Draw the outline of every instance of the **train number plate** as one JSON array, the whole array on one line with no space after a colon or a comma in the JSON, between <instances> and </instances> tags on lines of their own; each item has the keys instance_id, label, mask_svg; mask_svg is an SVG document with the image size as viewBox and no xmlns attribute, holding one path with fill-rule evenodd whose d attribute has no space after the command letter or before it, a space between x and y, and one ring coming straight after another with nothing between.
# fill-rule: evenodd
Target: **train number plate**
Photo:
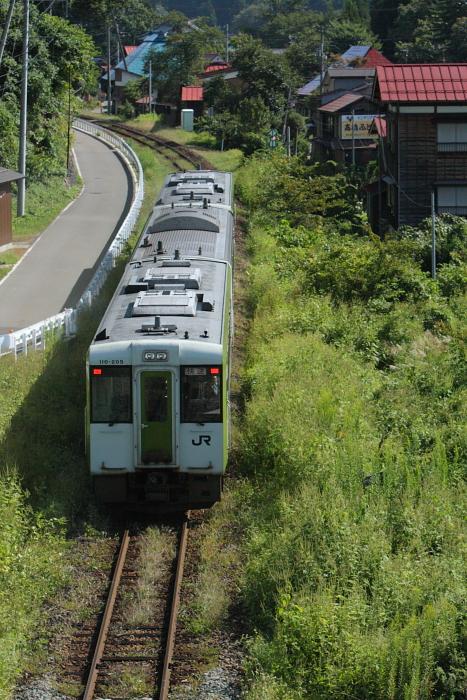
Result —
<instances>
[{"instance_id":1,"label":"train number plate","mask_svg":"<svg viewBox=\"0 0 467 700\"><path fill-rule=\"evenodd\" d=\"M185 369L185 375L193 376L197 376L206 375L207 371L205 367L189 367Z\"/></svg>"}]
</instances>

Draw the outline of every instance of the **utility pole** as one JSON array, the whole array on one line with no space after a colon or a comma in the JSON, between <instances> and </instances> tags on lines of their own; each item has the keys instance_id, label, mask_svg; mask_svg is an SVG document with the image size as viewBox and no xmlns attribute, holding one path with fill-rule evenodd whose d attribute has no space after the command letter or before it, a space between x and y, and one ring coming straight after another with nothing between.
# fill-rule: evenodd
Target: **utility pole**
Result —
<instances>
[{"instance_id":1,"label":"utility pole","mask_svg":"<svg viewBox=\"0 0 467 700\"><path fill-rule=\"evenodd\" d=\"M71 133L71 66L69 66L68 77L68 111L67 134L67 157L66 162L67 176L69 171L70 157Z\"/></svg>"},{"instance_id":2,"label":"utility pole","mask_svg":"<svg viewBox=\"0 0 467 700\"><path fill-rule=\"evenodd\" d=\"M149 112L151 115L152 111L152 60L150 60L149 63Z\"/></svg>"},{"instance_id":3,"label":"utility pole","mask_svg":"<svg viewBox=\"0 0 467 700\"><path fill-rule=\"evenodd\" d=\"M323 84L324 62L324 27L325 26L321 25L320 32L320 103L323 92Z\"/></svg>"},{"instance_id":4,"label":"utility pole","mask_svg":"<svg viewBox=\"0 0 467 700\"><path fill-rule=\"evenodd\" d=\"M436 225L435 202L435 193L432 189L431 196L431 207L432 229L432 241L431 260L432 266L431 275L433 279L436 279Z\"/></svg>"},{"instance_id":5,"label":"utility pole","mask_svg":"<svg viewBox=\"0 0 467 700\"><path fill-rule=\"evenodd\" d=\"M15 4L15 0L10 0L10 2L5 24L0 42L0 66L1 64L3 55L6 43L8 33L10 25Z\"/></svg>"},{"instance_id":6,"label":"utility pole","mask_svg":"<svg viewBox=\"0 0 467 700\"><path fill-rule=\"evenodd\" d=\"M229 24L227 24L226 27L226 63L230 62L229 61Z\"/></svg>"},{"instance_id":7,"label":"utility pole","mask_svg":"<svg viewBox=\"0 0 467 700\"><path fill-rule=\"evenodd\" d=\"M120 61L120 50L122 54L122 58L124 65L125 71L129 72L128 71L125 52L121 39L121 37L118 24L114 16L114 23L117 34L117 38L118 44L117 42L118 50L118 64Z\"/></svg>"},{"instance_id":8,"label":"utility pole","mask_svg":"<svg viewBox=\"0 0 467 700\"><path fill-rule=\"evenodd\" d=\"M19 172L24 176L18 183L17 212L18 216L24 216L25 212L26 182L25 183L26 169L27 122L28 96L28 70L29 48L29 0L23 0L23 37L22 60L21 102L20 125L20 136L18 167Z\"/></svg>"},{"instance_id":9,"label":"utility pole","mask_svg":"<svg viewBox=\"0 0 467 700\"><path fill-rule=\"evenodd\" d=\"M355 110L353 109L351 113L352 115L351 120L352 118L352 166L355 166Z\"/></svg>"},{"instance_id":10,"label":"utility pole","mask_svg":"<svg viewBox=\"0 0 467 700\"><path fill-rule=\"evenodd\" d=\"M111 36L110 21L107 26L107 63L108 71L107 75L108 79L107 86L107 114L111 114L111 102L112 98L111 91Z\"/></svg>"}]
</instances>

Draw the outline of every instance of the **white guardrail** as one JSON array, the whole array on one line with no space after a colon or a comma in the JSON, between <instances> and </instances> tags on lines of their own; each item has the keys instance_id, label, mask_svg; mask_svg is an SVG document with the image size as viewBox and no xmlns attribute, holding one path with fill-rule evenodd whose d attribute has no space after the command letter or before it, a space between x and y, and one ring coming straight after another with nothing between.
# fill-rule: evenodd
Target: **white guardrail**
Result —
<instances>
[{"instance_id":1,"label":"white guardrail","mask_svg":"<svg viewBox=\"0 0 467 700\"><path fill-rule=\"evenodd\" d=\"M129 211L102 260L87 288L84 292L75 308L66 309L62 312L26 328L4 335L0 335L0 355L14 353L15 357L20 353L27 354L28 350L33 350L45 347L46 333L59 331L66 336L73 335L76 331L77 319L83 308L90 307L94 299L100 291L110 271L114 266L134 228L141 208L144 196L144 177L141 164L135 152L125 141L101 127L81 119L76 119L72 122L74 128L94 136L118 149L129 165L133 175L134 187L134 197Z\"/></svg>"}]
</instances>

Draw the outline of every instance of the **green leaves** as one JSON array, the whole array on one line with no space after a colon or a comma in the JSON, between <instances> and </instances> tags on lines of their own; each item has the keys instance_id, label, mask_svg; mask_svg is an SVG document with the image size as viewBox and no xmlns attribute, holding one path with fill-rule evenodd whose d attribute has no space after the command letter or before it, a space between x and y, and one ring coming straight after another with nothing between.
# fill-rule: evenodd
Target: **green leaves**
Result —
<instances>
[{"instance_id":1,"label":"green leaves","mask_svg":"<svg viewBox=\"0 0 467 700\"><path fill-rule=\"evenodd\" d=\"M91 60L95 53L94 44L84 30L59 17L40 12L34 3L30 5L30 47L28 101L28 176L37 179L52 174L64 174L65 167L68 102L68 93L70 89L72 109L76 109L77 99L74 93L94 89L97 75L95 66ZM0 162L13 168L17 167L19 104L21 77L21 54L18 50L22 40L22 20L21 3L17 3L6 47L0 78L0 125L2 129L2 137L0 145ZM0 3L0 24L6 10L6 2Z\"/></svg>"}]
</instances>

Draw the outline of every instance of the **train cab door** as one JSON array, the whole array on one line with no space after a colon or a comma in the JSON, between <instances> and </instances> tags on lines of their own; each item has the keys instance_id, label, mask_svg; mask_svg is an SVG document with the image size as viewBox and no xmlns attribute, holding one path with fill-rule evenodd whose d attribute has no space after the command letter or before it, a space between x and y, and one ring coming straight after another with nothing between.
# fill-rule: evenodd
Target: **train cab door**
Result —
<instances>
[{"instance_id":1,"label":"train cab door","mask_svg":"<svg viewBox=\"0 0 467 700\"><path fill-rule=\"evenodd\" d=\"M140 375L140 414L141 418L140 429L140 464L145 465L168 465L174 463L173 407L174 406L173 375L167 371L143 371Z\"/></svg>"}]
</instances>

